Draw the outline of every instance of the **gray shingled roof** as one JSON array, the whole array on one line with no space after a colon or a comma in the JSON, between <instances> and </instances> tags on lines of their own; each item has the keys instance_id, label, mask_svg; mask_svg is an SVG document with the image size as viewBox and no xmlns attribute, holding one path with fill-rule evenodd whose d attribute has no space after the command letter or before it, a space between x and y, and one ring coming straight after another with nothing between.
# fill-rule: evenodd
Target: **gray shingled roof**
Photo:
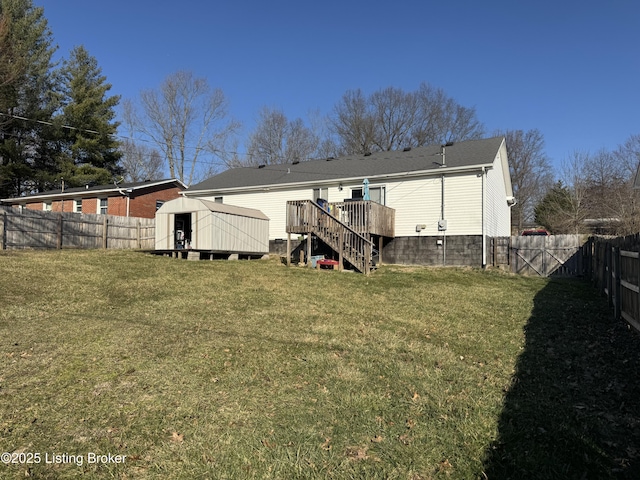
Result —
<instances>
[{"instance_id":1,"label":"gray shingled roof","mask_svg":"<svg viewBox=\"0 0 640 480\"><path fill-rule=\"evenodd\" d=\"M248 167L230 169L190 187L187 194L193 192L234 188L318 182L351 178L362 178L418 171L435 170L440 168L437 163L442 162L441 145L423 146L404 151L375 152L368 156L360 155L345 156L330 160L316 160L306 161L294 164L267 165L262 168ZM446 167L471 167L475 165L487 165L493 162L503 140L503 136L486 139L465 141L446 147Z\"/></svg>"}]
</instances>

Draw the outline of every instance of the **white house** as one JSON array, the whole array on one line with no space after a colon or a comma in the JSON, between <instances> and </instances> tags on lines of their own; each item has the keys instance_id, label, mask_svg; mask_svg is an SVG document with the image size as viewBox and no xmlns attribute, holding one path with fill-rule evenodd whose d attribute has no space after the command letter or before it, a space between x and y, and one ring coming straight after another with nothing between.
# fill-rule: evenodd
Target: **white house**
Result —
<instances>
[{"instance_id":1,"label":"white house","mask_svg":"<svg viewBox=\"0 0 640 480\"><path fill-rule=\"evenodd\" d=\"M376 152L369 155L355 155L285 164L230 169L193 186L183 193L188 197L197 197L242 207L258 209L270 218L269 233L272 249L287 238L287 202L295 200L315 200L320 198L332 203L363 198L368 184L369 197L373 201L395 210L394 238L385 238L380 247L385 262L423 264L485 265L487 237L510 235L510 206L514 205L505 140L502 136L488 139L466 141L452 144L427 146L388 152Z\"/></svg>"}]
</instances>

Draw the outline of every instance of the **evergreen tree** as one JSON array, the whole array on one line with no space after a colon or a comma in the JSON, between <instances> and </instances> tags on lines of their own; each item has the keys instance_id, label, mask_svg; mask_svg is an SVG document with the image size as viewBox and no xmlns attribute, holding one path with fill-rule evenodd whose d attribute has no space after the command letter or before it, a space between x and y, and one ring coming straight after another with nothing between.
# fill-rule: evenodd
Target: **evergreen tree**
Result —
<instances>
[{"instance_id":1,"label":"evergreen tree","mask_svg":"<svg viewBox=\"0 0 640 480\"><path fill-rule=\"evenodd\" d=\"M51 72L53 52L52 37L41 7L34 7L31 0L0 0L0 114L0 191L0 197L16 196L45 188L55 167L48 154L46 138L51 128L37 120L48 121L56 108ZM24 120L15 117L22 117L29 120Z\"/></svg>"},{"instance_id":2,"label":"evergreen tree","mask_svg":"<svg viewBox=\"0 0 640 480\"><path fill-rule=\"evenodd\" d=\"M561 234L572 233L570 226L572 208L571 191L559 180L546 194L534 209L535 220L537 224L542 226L554 234Z\"/></svg>"},{"instance_id":3,"label":"evergreen tree","mask_svg":"<svg viewBox=\"0 0 640 480\"><path fill-rule=\"evenodd\" d=\"M59 73L61 84L61 114L55 119L63 123L57 160L60 176L64 177L65 183L76 187L87 183L98 184L111 183L114 177L123 173L119 163L122 154L119 149L120 145L115 136L119 123L114 120L116 116L115 109L121 97L107 95L111 87L102 74L96 59L89 54L83 46L73 49L69 60L65 61Z\"/></svg>"}]
</instances>

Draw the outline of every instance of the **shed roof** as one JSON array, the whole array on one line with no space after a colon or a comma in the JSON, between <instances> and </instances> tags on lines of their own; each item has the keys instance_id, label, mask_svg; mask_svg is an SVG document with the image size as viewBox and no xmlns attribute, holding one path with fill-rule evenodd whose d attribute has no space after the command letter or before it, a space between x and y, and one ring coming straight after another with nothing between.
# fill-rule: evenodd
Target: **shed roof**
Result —
<instances>
[{"instance_id":1,"label":"shed roof","mask_svg":"<svg viewBox=\"0 0 640 480\"><path fill-rule=\"evenodd\" d=\"M194 197L181 197L165 202L156 213L157 214L186 213L196 211L208 211L259 219L270 220L262 211L256 209L241 207L227 204L217 203L212 201Z\"/></svg>"},{"instance_id":2,"label":"shed roof","mask_svg":"<svg viewBox=\"0 0 640 480\"><path fill-rule=\"evenodd\" d=\"M247 187L309 183L346 179L440 170L442 161L441 145L422 146L399 151L376 152L369 155L350 155L332 159L304 161L294 164L269 165L257 167L232 168L191 187L184 193L196 195L200 192ZM461 168L492 164L503 141L504 137L495 137L487 139L464 141L446 147L446 168Z\"/></svg>"}]
</instances>

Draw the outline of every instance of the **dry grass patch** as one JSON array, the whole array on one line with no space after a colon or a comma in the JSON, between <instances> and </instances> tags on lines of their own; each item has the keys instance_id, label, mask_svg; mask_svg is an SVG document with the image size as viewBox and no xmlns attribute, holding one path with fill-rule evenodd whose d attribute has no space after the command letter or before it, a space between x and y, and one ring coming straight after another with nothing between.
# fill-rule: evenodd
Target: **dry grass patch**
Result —
<instances>
[{"instance_id":1,"label":"dry grass patch","mask_svg":"<svg viewBox=\"0 0 640 480\"><path fill-rule=\"evenodd\" d=\"M93 478L477 478L489 467L487 453L500 437L504 401L526 343L525 328L548 281L473 270L384 267L369 277L281 266L277 261L231 262L188 262L130 252L94 251L0 253L0 371L0 447L7 451L126 454L126 463L101 465L30 465L28 473L40 478L74 478L83 473ZM26 465L1 466L0 475L24 477Z\"/></svg>"}]
</instances>

